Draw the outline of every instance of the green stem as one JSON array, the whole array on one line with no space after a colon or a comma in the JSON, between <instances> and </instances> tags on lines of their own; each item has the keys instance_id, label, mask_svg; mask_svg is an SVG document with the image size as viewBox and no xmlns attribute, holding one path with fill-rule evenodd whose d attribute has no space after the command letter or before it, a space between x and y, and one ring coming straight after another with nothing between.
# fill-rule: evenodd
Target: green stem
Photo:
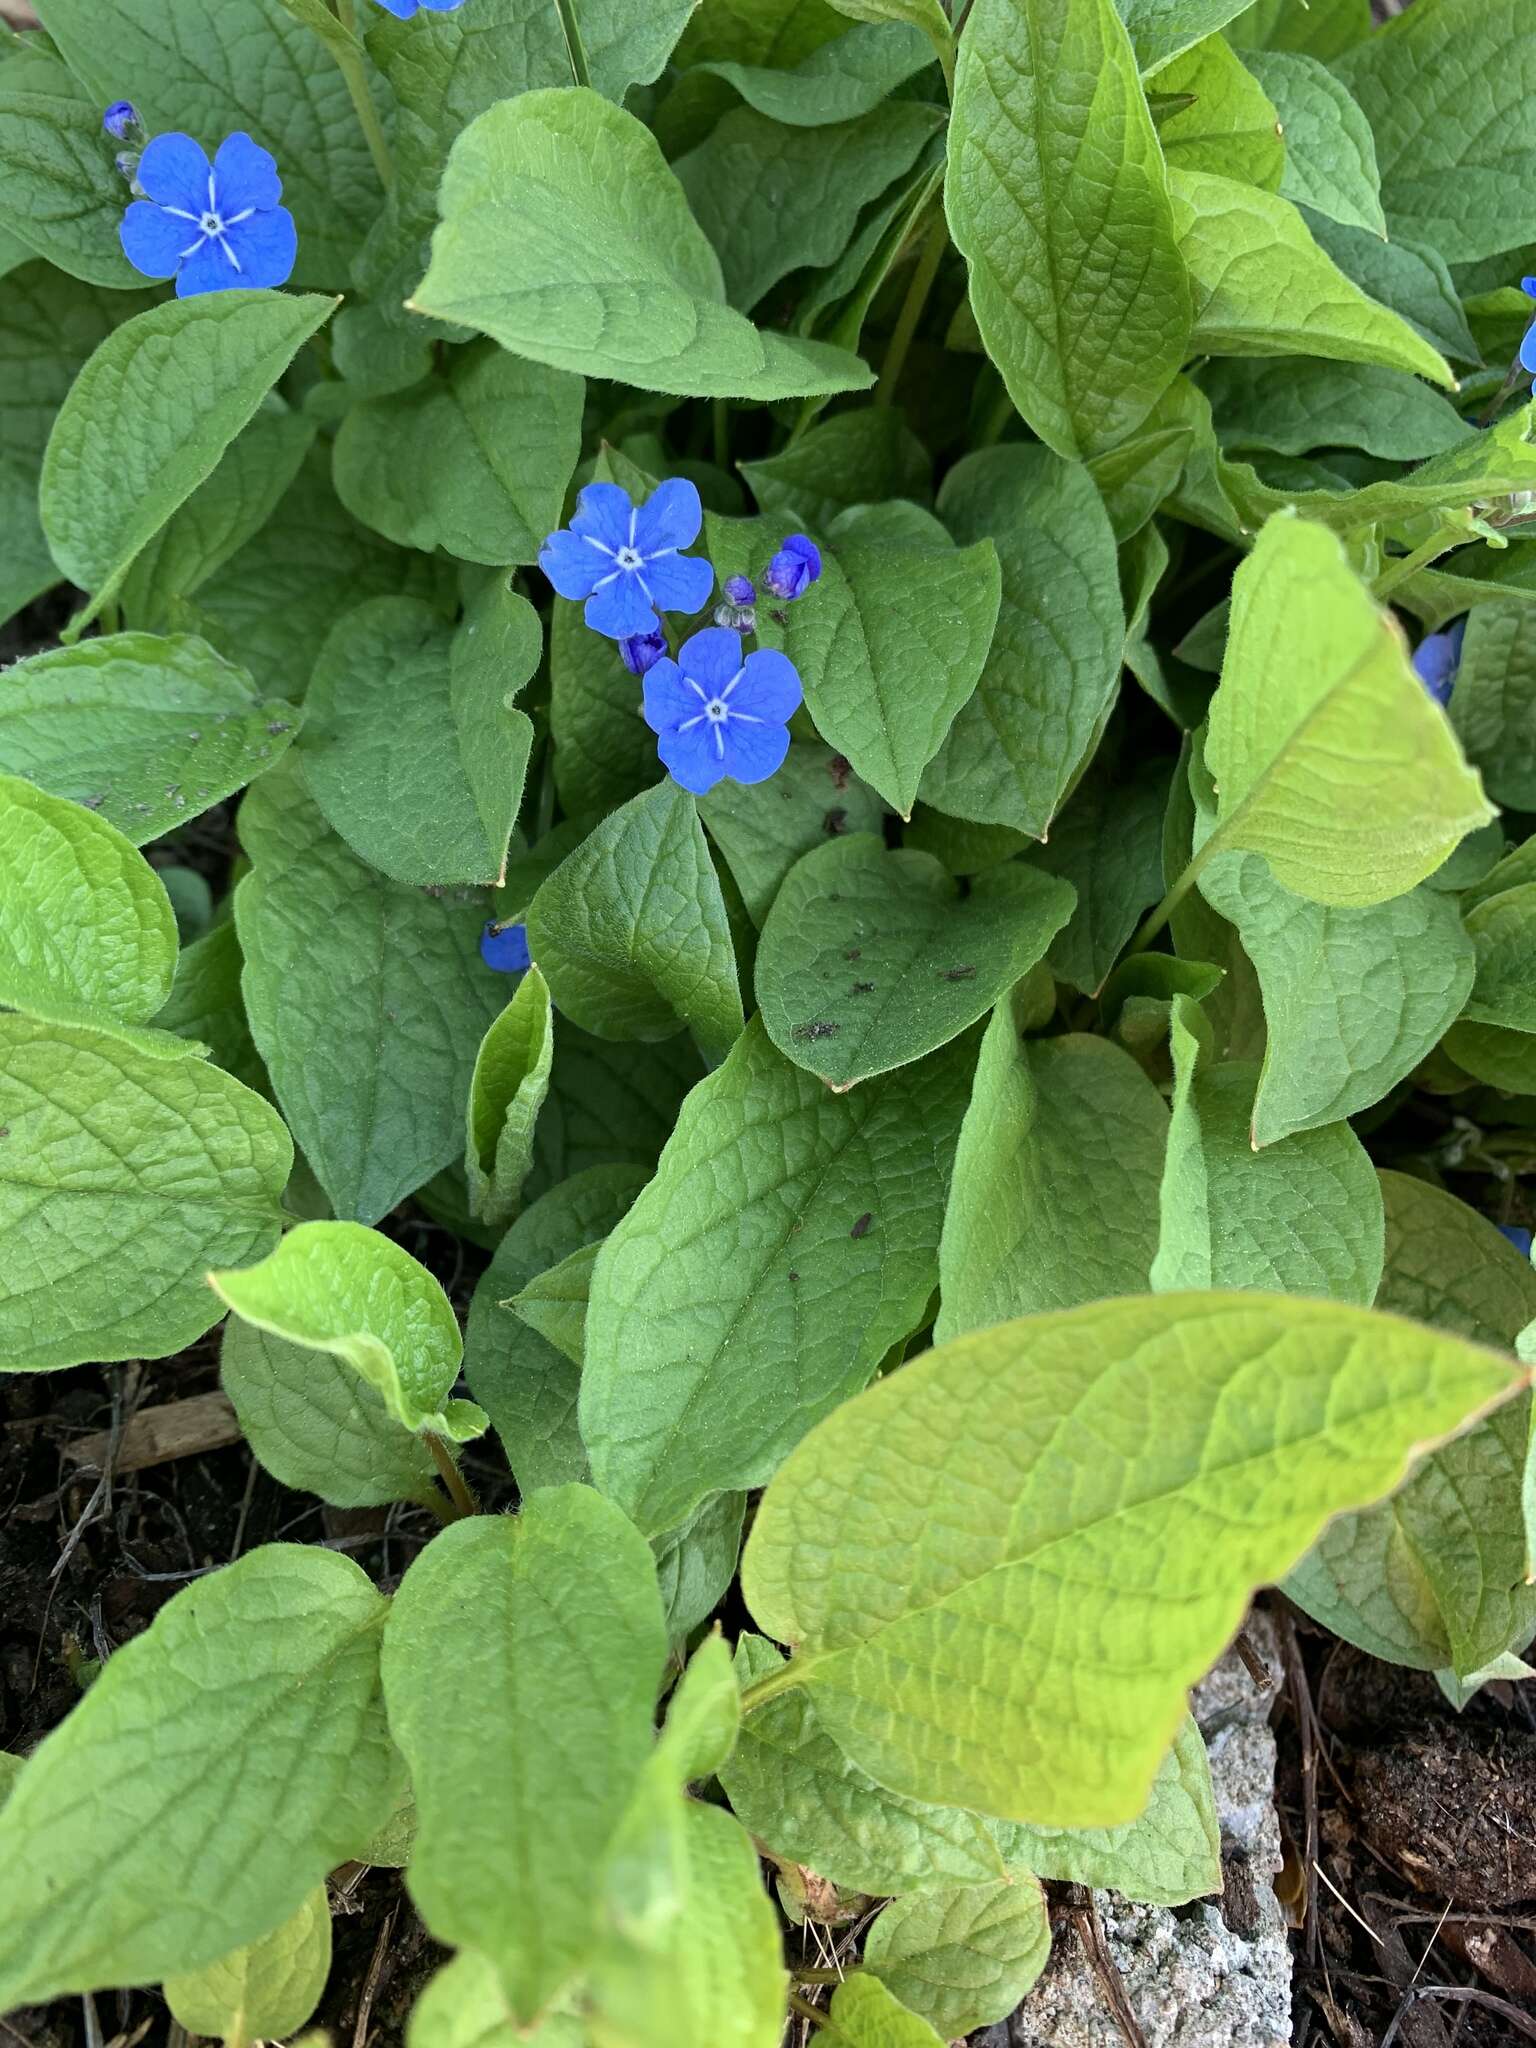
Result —
<instances>
[{"instance_id":1,"label":"green stem","mask_svg":"<svg viewBox=\"0 0 1536 2048\"><path fill-rule=\"evenodd\" d=\"M1458 528L1443 527L1428 541L1406 556L1393 559L1373 583L1373 594L1380 601L1440 556L1450 551L1464 536Z\"/></svg>"},{"instance_id":2,"label":"green stem","mask_svg":"<svg viewBox=\"0 0 1536 2048\"><path fill-rule=\"evenodd\" d=\"M928 228L888 348L874 399L876 407L890 407L912 342L948 243L948 226L942 203L937 203Z\"/></svg>"},{"instance_id":3,"label":"green stem","mask_svg":"<svg viewBox=\"0 0 1536 2048\"><path fill-rule=\"evenodd\" d=\"M856 1973L858 1966L854 1965L850 1970L845 1972L834 1969L824 1969L806 1968L795 1966L791 1968L791 1975L797 1983L812 1985L837 1985L845 1981L847 1976Z\"/></svg>"},{"instance_id":4,"label":"green stem","mask_svg":"<svg viewBox=\"0 0 1536 2048\"><path fill-rule=\"evenodd\" d=\"M343 77L363 135L381 182L386 192L394 188L395 174L391 151L370 90L369 80L355 29L354 0L333 0L334 10L345 35L329 45Z\"/></svg>"},{"instance_id":5,"label":"green stem","mask_svg":"<svg viewBox=\"0 0 1536 2048\"><path fill-rule=\"evenodd\" d=\"M428 1448L457 1513L452 1519L471 1517L479 1514L479 1505L442 1438L428 1432L426 1439Z\"/></svg>"},{"instance_id":6,"label":"green stem","mask_svg":"<svg viewBox=\"0 0 1536 2048\"><path fill-rule=\"evenodd\" d=\"M788 2000L789 2007L798 2016L809 2021L818 2028L825 2028L830 2025L829 2015L821 2009L795 1994L791 1993Z\"/></svg>"},{"instance_id":7,"label":"green stem","mask_svg":"<svg viewBox=\"0 0 1536 2048\"><path fill-rule=\"evenodd\" d=\"M1212 832L1198 853L1194 855L1162 900L1147 917L1134 935L1122 958L1145 950L1164 927L1173 913L1192 887L1210 858L1222 849L1223 834L1218 830Z\"/></svg>"},{"instance_id":8,"label":"green stem","mask_svg":"<svg viewBox=\"0 0 1536 2048\"><path fill-rule=\"evenodd\" d=\"M791 1660L775 1671L770 1672L747 1686L741 1695L741 1714L744 1719L777 1695L801 1685L804 1665Z\"/></svg>"},{"instance_id":9,"label":"green stem","mask_svg":"<svg viewBox=\"0 0 1536 2048\"><path fill-rule=\"evenodd\" d=\"M575 0L555 0L575 84L580 87L590 87L591 81L587 58L576 14Z\"/></svg>"}]
</instances>

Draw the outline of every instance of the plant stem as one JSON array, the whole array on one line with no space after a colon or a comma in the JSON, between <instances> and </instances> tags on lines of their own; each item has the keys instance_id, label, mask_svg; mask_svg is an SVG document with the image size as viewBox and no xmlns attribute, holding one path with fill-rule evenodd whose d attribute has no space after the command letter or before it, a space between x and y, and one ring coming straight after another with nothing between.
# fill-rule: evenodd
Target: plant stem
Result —
<instances>
[{"instance_id":1,"label":"plant stem","mask_svg":"<svg viewBox=\"0 0 1536 2048\"><path fill-rule=\"evenodd\" d=\"M457 1513L452 1519L459 1519L479 1514L479 1505L443 1440L435 1434L428 1433L425 1440Z\"/></svg>"},{"instance_id":2,"label":"plant stem","mask_svg":"<svg viewBox=\"0 0 1536 2048\"><path fill-rule=\"evenodd\" d=\"M853 1970L845 1972L834 1969L824 1969L793 1967L790 1974L797 1983L812 1985L837 1985L845 1981L846 1975L853 1974Z\"/></svg>"},{"instance_id":3,"label":"plant stem","mask_svg":"<svg viewBox=\"0 0 1536 2048\"><path fill-rule=\"evenodd\" d=\"M1201 871L1213 854L1222 850L1223 836L1219 829L1212 832L1199 852L1195 854L1164 897L1138 928L1125 952L1125 957L1144 951L1161 931L1174 911L1193 886Z\"/></svg>"},{"instance_id":4,"label":"plant stem","mask_svg":"<svg viewBox=\"0 0 1536 2048\"><path fill-rule=\"evenodd\" d=\"M354 0L332 0L337 18L346 35L331 45L332 53L344 79L365 140L381 182L386 192L394 188L395 174L391 151L371 95L369 80L355 32Z\"/></svg>"},{"instance_id":5,"label":"plant stem","mask_svg":"<svg viewBox=\"0 0 1536 2048\"><path fill-rule=\"evenodd\" d=\"M937 201L888 348L874 399L876 407L890 407L911 344L948 243L948 226L942 203Z\"/></svg>"},{"instance_id":6,"label":"plant stem","mask_svg":"<svg viewBox=\"0 0 1536 2048\"><path fill-rule=\"evenodd\" d=\"M1373 594L1379 601L1450 549L1463 537L1459 529L1444 526L1428 541L1406 556L1393 559L1373 583Z\"/></svg>"},{"instance_id":7,"label":"plant stem","mask_svg":"<svg viewBox=\"0 0 1536 2048\"><path fill-rule=\"evenodd\" d=\"M590 87L591 79L585 50L576 13L575 0L555 0L575 84L580 87Z\"/></svg>"},{"instance_id":8,"label":"plant stem","mask_svg":"<svg viewBox=\"0 0 1536 2048\"><path fill-rule=\"evenodd\" d=\"M791 1660L777 1670L768 1673L744 1688L741 1698L741 1714L744 1719L781 1692L792 1689L802 1682L803 1666Z\"/></svg>"},{"instance_id":9,"label":"plant stem","mask_svg":"<svg viewBox=\"0 0 1536 2048\"><path fill-rule=\"evenodd\" d=\"M831 2023L826 2012L795 1994L791 1993L788 2000L789 2007L798 2016L807 2020L819 2028L825 2028Z\"/></svg>"}]
</instances>

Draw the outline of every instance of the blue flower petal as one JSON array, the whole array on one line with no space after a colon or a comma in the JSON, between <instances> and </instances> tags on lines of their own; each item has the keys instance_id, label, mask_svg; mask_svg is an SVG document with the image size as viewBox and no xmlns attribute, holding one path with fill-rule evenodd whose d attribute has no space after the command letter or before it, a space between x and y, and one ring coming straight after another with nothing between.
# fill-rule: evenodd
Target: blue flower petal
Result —
<instances>
[{"instance_id":1,"label":"blue flower petal","mask_svg":"<svg viewBox=\"0 0 1536 2048\"><path fill-rule=\"evenodd\" d=\"M248 220L228 229L225 237L240 267L238 283L253 289L267 289L286 283L296 265L297 233L293 217L286 208L278 207L255 214Z\"/></svg>"},{"instance_id":2,"label":"blue flower petal","mask_svg":"<svg viewBox=\"0 0 1536 2048\"><path fill-rule=\"evenodd\" d=\"M712 593L715 579L714 570L709 561L701 557L668 554L648 559L640 574L658 611L694 613L702 609Z\"/></svg>"},{"instance_id":3,"label":"blue flower petal","mask_svg":"<svg viewBox=\"0 0 1536 2048\"><path fill-rule=\"evenodd\" d=\"M1536 299L1536 276L1524 276L1521 281L1521 290L1528 296Z\"/></svg>"},{"instance_id":4,"label":"blue flower petal","mask_svg":"<svg viewBox=\"0 0 1536 2048\"><path fill-rule=\"evenodd\" d=\"M584 616L589 629L615 640L620 640L658 629L659 622L637 578L629 574L619 574L590 596L586 604Z\"/></svg>"},{"instance_id":5,"label":"blue flower petal","mask_svg":"<svg viewBox=\"0 0 1536 2048\"><path fill-rule=\"evenodd\" d=\"M732 715L724 729L725 772L738 783L751 784L767 780L783 765L790 743L787 727L780 723L753 723Z\"/></svg>"},{"instance_id":6,"label":"blue flower petal","mask_svg":"<svg viewBox=\"0 0 1536 2048\"><path fill-rule=\"evenodd\" d=\"M464 0L419 0L419 5L430 11L445 12L454 11L464 4Z\"/></svg>"},{"instance_id":7,"label":"blue flower petal","mask_svg":"<svg viewBox=\"0 0 1536 2048\"><path fill-rule=\"evenodd\" d=\"M1519 352L1519 359L1522 367L1528 372L1536 376L1536 325L1528 329L1521 342Z\"/></svg>"},{"instance_id":8,"label":"blue flower petal","mask_svg":"<svg viewBox=\"0 0 1536 2048\"><path fill-rule=\"evenodd\" d=\"M679 662L685 676L693 679L713 694L729 684L743 667L741 640L738 634L724 628L707 628L691 636L680 649Z\"/></svg>"},{"instance_id":9,"label":"blue flower petal","mask_svg":"<svg viewBox=\"0 0 1536 2048\"><path fill-rule=\"evenodd\" d=\"M702 722L688 731L667 731L658 738L658 755L676 782L695 796L705 794L728 773L716 738L721 729Z\"/></svg>"},{"instance_id":10,"label":"blue flower petal","mask_svg":"<svg viewBox=\"0 0 1536 2048\"><path fill-rule=\"evenodd\" d=\"M226 290L242 288L245 280L218 241L210 239L204 241L186 260L177 274L176 295L180 298L199 296Z\"/></svg>"},{"instance_id":11,"label":"blue flower petal","mask_svg":"<svg viewBox=\"0 0 1536 2048\"><path fill-rule=\"evenodd\" d=\"M578 495L577 508L571 520L571 530L582 536L590 536L612 550L629 544L634 510L629 495L618 486L610 483L594 483L586 486Z\"/></svg>"},{"instance_id":12,"label":"blue flower petal","mask_svg":"<svg viewBox=\"0 0 1536 2048\"><path fill-rule=\"evenodd\" d=\"M176 275L188 247L198 240L200 231L192 224L174 217L150 201L138 199L128 206L119 229L120 242L129 262L144 275L152 278L165 279Z\"/></svg>"},{"instance_id":13,"label":"blue flower petal","mask_svg":"<svg viewBox=\"0 0 1536 2048\"><path fill-rule=\"evenodd\" d=\"M147 197L158 205L182 209L195 224L208 208L211 167L205 151L192 137L177 131L154 136L143 152L137 168L138 183Z\"/></svg>"},{"instance_id":14,"label":"blue flower petal","mask_svg":"<svg viewBox=\"0 0 1536 2048\"><path fill-rule=\"evenodd\" d=\"M484 927L480 942L480 953L485 964L497 972L518 973L527 971L531 963L531 957L526 926L522 921L501 927L489 920Z\"/></svg>"},{"instance_id":15,"label":"blue flower petal","mask_svg":"<svg viewBox=\"0 0 1536 2048\"><path fill-rule=\"evenodd\" d=\"M662 734L697 716L702 710L704 700L697 689L688 683L677 663L668 656L651 665L643 677L642 714L653 733Z\"/></svg>"},{"instance_id":16,"label":"blue flower petal","mask_svg":"<svg viewBox=\"0 0 1536 2048\"><path fill-rule=\"evenodd\" d=\"M377 4L397 19L410 19L417 10L418 0L375 0Z\"/></svg>"},{"instance_id":17,"label":"blue flower petal","mask_svg":"<svg viewBox=\"0 0 1536 2048\"><path fill-rule=\"evenodd\" d=\"M613 572L613 558L573 532L562 529L549 535L539 555L539 566L560 596L572 600L582 600L590 597L599 580Z\"/></svg>"},{"instance_id":18,"label":"blue flower petal","mask_svg":"<svg viewBox=\"0 0 1536 2048\"><path fill-rule=\"evenodd\" d=\"M733 720L739 715L749 715L771 724L784 725L801 703L803 694L800 678L792 662L777 650L758 650L747 657L742 679L731 692L728 701Z\"/></svg>"},{"instance_id":19,"label":"blue flower petal","mask_svg":"<svg viewBox=\"0 0 1536 2048\"><path fill-rule=\"evenodd\" d=\"M702 527L703 510L698 490L693 483L683 478L671 478L661 483L637 511L635 543L645 556L666 548L683 549L697 540Z\"/></svg>"},{"instance_id":20,"label":"blue flower petal","mask_svg":"<svg viewBox=\"0 0 1536 2048\"><path fill-rule=\"evenodd\" d=\"M274 157L244 132L235 132L226 138L217 151L213 167L218 211L226 221L249 209L265 211L278 207L282 194L282 184Z\"/></svg>"}]
</instances>

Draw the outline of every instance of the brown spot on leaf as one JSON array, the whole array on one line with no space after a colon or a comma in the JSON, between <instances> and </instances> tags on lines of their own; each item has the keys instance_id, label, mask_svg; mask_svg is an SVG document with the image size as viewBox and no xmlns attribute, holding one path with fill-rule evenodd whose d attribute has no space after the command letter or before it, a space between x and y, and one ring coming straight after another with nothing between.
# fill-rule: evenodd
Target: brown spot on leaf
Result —
<instances>
[{"instance_id":1,"label":"brown spot on leaf","mask_svg":"<svg viewBox=\"0 0 1536 2048\"><path fill-rule=\"evenodd\" d=\"M860 981L852 984L850 993L854 995L863 995L874 992L876 985L873 981Z\"/></svg>"},{"instance_id":2,"label":"brown spot on leaf","mask_svg":"<svg viewBox=\"0 0 1536 2048\"><path fill-rule=\"evenodd\" d=\"M846 789L851 772L851 762L840 753L833 755L828 765L834 787L840 792Z\"/></svg>"},{"instance_id":3,"label":"brown spot on leaf","mask_svg":"<svg viewBox=\"0 0 1536 2048\"><path fill-rule=\"evenodd\" d=\"M872 1212L865 1212L854 1223L850 1232L850 1237L855 1240L861 1239L867 1235L873 1223Z\"/></svg>"},{"instance_id":4,"label":"brown spot on leaf","mask_svg":"<svg viewBox=\"0 0 1536 2048\"><path fill-rule=\"evenodd\" d=\"M951 967L943 972L941 978L948 982L959 982L975 978L977 970L974 964L965 964Z\"/></svg>"},{"instance_id":5,"label":"brown spot on leaf","mask_svg":"<svg viewBox=\"0 0 1536 2048\"><path fill-rule=\"evenodd\" d=\"M812 1042L837 1035L841 1028L838 1023L826 1020L813 1020L794 1026L790 1035L797 1042Z\"/></svg>"}]
</instances>

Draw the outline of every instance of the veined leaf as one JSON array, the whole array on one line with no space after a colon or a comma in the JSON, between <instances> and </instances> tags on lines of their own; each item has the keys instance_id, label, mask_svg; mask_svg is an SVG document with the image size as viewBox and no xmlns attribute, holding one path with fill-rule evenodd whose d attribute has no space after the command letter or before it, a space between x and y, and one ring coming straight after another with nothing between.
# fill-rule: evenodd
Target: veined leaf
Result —
<instances>
[{"instance_id":1,"label":"veined leaf","mask_svg":"<svg viewBox=\"0 0 1536 2048\"><path fill-rule=\"evenodd\" d=\"M1536 806L1536 617L1526 602L1497 600L1476 605L1469 620L1450 710L1451 721L1469 757L1482 772L1491 795L1499 802L1524 811Z\"/></svg>"},{"instance_id":2,"label":"veined leaf","mask_svg":"<svg viewBox=\"0 0 1536 2048\"><path fill-rule=\"evenodd\" d=\"M316 1221L298 1224L263 1262L243 1269L214 1272L207 1277L220 1299L245 1320L279 1338L339 1356L382 1396L387 1410L403 1428L414 1433L431 1432L459 1442L483 1432L487 1418L471 1402L447 1399L458 1376L462 1348L457 1319L438 1281L408 1253L383 1235L357 1223Z\"/></svg>"},{"instance_id":3,"label":"veined leaf","mask_svg":"<svg viewBox=\"0 0 1536 2048\"><path fill-rule=\"evenodd\" d=\"M1212 405L1217 434L1225 450L1261 449L1292 456L1327 447L1352 447L1392 461L1423 461L1457 446L1476 434L1448 399L1407 373L1372 365L1297 359L1232 358L1214 361L1202 373L1201 383Z\"/></svg>"},{"instance_id":4,"label":"veined leaf","mask_svg":"<svg viewBox=\"0 0 1536 2048\"><path fill-rule=\"evenodd\" d=\"M189 2032L241 2042L291 2035L311 2017L322 1995L331 1966L332 1948L329 1896L323 1884L306 1898L295 1913L262 1937L192 1972L179 1972L166 1978L162 1991L174 2019Z\"/></svg>"},{"instance_id":5,"label":"veined leaf","mask_svg":"<svg viewBox=\"0 0 1536 2048\"><path fill-rule=\"evenodd\" d=\"M768 399L866 388L872 374L849 352L757 328L726 304L720 264L650 132L632 115L585 89L527 92L490 108L459 134L440 188L442 224L434 235L431 264L415 295L413 309L481 330L515 353L562 369L683 395Z\"/></svg>"},{"instance_id":6,"label":"veined leaf","mask_svg":"<svg viewBox=\"0 0 1536 2048\"><path fill-rule=\"evenodd\" d=\"M1139 1813L1184 1713L1184 1694L1229 1640L1255 1587L1285 1574L1333 1514L1388 1492L1428 1442L1465 1426L1524 1383L1509 1359L1373 1311L1287 1297L1203 1295L1130 1298L1008 1324L941 1345L844 1405L796 1449L767 1490L745 1553L742 1588L759 1626L797 1649L787 1670L745 1695L746 1710L795 1684L807 1687L830 1734L887 1787L1059 1828L1116 1825Z\"/></svg>"},{"instance_id":7,"label":"veined leaf","mask_svg":"<svg viewBox=\"0 0 1536 2048\"><path fill-rule=\"evenodd\" d=\"M387 1605L354 1562L323 1549L274 1543L177 1592L146 1631L114 1652L84 1698L31 1756L0 1816L0 2001L7 2008L114 1985L152 1982L215 1962L236 1946L258 1941L299 1909L330 1869L359 1850L390 1811L402 1786L399 1759L386 1727L379 1681L379 1636ZM202 1878L185 1882L194 1861Z\"/></svg>"},{"instance_id":8,"label":"veined leaf","mask_svg":"<svg viewBox=\"0 0 1536 2048\"><path fill-rule=\"evenodd\" d=\"M532 1159L534 1128L547 1093L554 1052L553 1023L548 988L536 967L525 974L512 1001L488 1030L476 1061L469 1094L465 1159L472 1212L494 1228L511 1222Z\"/></svg>"},{"instance_id":9,"label":"veined leaf","mask_svg":"<svg viewBox=\"0 0 1536 2048\"><path fill-rule=\"evenodd\" d=\"M984 342L1024 419L1057 454L1077 458L1114 444L1138 427L1179 368L1190 342L1190 290L1176 244L1166 173L1129 38L1110 0L976 0L959 44L945 201L954 240L971 265L970 298Z\"/></svg>"},{"instance_id":10,"label":"veined leaf","mask_svg":"<svg viewBox=\"0 0 1536 2048\"><path fill-rule=\"evenodd\" d=\"M1321 60L1304 52L1248 52L1245 63L1276 107L1284 134L1284 169L1279 184L1280 195L1295 204L1304 205L1344 225L1363 228L1386 240L1386 223L1381 204L1379 172L1371 127L1347 88Z\"/></svg>"},{"instance_id":11,"label":"veined leaf","mask_svg":"<svg viewBox=\"0 0 1536 2048\"><path fill-rule=\"evenodd\" d=\"M1401 895L1435 870L1463 836L1494 815L1446 720L1411 671L1399 632L1359 582L1335 537L1307 521L1278 516L1269 523L1234 579L1232 620L1220 687L1212 701L1206 759L1219 792L1217 825L1201 853L1244 849L1265 854L1277 881L1316 902L1363 907Z\"/></svg>"},{"instance_id":12,"label":"veined leaf","mask_svg":"<svg viewBox=\"0 0 1536 2048\"><path fill-rule=\"evenodd\" d=\"M1466 928L1476 950L1477 964L1473 989L1464 1014L1469 1022L1536 1033L1536 960L1532 960L1536 936L1536 883L1528 883L1481 900L1467 915Z\"/></svg>"},{"instance_id":13,"label":"veined leaf","mask_svg":"<svg viewBox=\"0 0 1536 2048\"><path fill-rule=\"evenodd\" d=\"M934 47L919 27L899 19L867 22L816 47L794 67L782 68L725 60L693 65L685 76L712 75L728 82L752 108L778 122L799 126L818 126L852 120L871 111L899 86L934 62Z\"/></svg>"},{"instance_id":14,"label":"veined leaf","mask_svg":"<svg viewBox=\"0 0 1536 2048\"><path fill-rule=\"evenodd\" d=\"M1281 189L1289 152L1277 112L1260 81L1220 35L1210 35L1181 54L1158 72L1158 93L1192 97L1193 105L1178 107L1159 125L1160 142L1169 167L1235 177L1268 190Z\"/></svg>"},{"instance_id":15,"label":"veined leaf","mask_svg":"<svg viewBox=\"0 0 1536 2048\"><path fill-rule=\"evenodd\" d=\"M1116 0L1117 9L1127 25L1140 69L1146 77L1156 76L1171 58L1225 26L1244 6L1247 0Z\"/></svg>"},{"instance_id":16,"label":"veined leaf","mask_svg":"<svg viewBox=\"0 0 1536 2048\"><path fill-rule=\"evenodd\" d=\"M817 424L778 454L739 465L762 514L824 531L841 511L894 498L929 504L932 498L932 461L897 409L870 406L833 415Z\"/></svg>"},{"instance_id":17,"label":"veined leaf","mask_svg":"<svg viewBox=\"0 0 1536 2048\"><path fill-rule=\"evenodd\" d=\"M784 766L764 784L744 785L726 779L699 802L700 817L724 857L750 917L761 928L781 884L800 857L832 839L855 833L879 832L886 810L875 792L853 774L850 762L824 743L792 740Z\"/></svg>"},{"instance_id":18,"label":"veined leaf","mask_svg":"<svg viewBox=\"0 0 1536 2048\"><path fill-rule=\"evenodd\" d=\"M570 2013L553 2012L530 2032L519 2025L494 1964L475 1949L463 1949L428 1981L412 2010L407 2031L407 2048L587 2048L588 2036L583 2022Z\"/></svg>"},{"instance_id":19,"label":"veined leaf","mask_svg":"<svg viewBox=\"0 0 1536 2048\"><path fill-rule=\"evenodd\" d=\"M831 2048L944 2048L939 2036L925 2019L907 2009L877 1976L860 1971L843 1980L834 1991L831 2008L832 2022L826 2031Z\"/></svg>"},{"instance_id":20,"label":"veined leaf","mask_svg":"<svg viewBox=\"0 0 1536 2048\"><path fill-rule=\"evenodd\" d=\"M67 273L108 289L139 289L144 280L125 258L116 232L122 217L123 191L110 168L111 146L103 136L99 110L65 72L57 88L8 90L0 86L0 227L19 238L28 254L40 255Z\"/></svg>"},{"instance_id":21,"label":"veined leaf","mask_svg":"<svg viewBox=\"0 0 1536 2048\"><path fill-rule=\"evenodd\" d=\"M840 1098L777 1052L754 1020L724 1065L689 1096L651 1184L605 1242L593 1280L579 1415L595 1479L650 1534L680 1522L708 1492L760 1485L812 1424L867 1382L889 1350L920 1325L938 1276L933 1249L943 1211L968 1062L960 1047Z\"/></svg>"},{"instance_id":22,"label":"veined leaf","mask_svg":"<svg viewBox=\"0 0 1536 2048\"><path fill-rule=\"evenodd\" d=\"M1037 1882L1021 1876L991 1884L936 1891L896 1899L881 1912L865 1938L863 1965L910 2009L921 2014L947 2041L1009 2016L1027 1993L1050 1957L1051 1931L1043 1890Z\"/></svg>"}]
</instances>

